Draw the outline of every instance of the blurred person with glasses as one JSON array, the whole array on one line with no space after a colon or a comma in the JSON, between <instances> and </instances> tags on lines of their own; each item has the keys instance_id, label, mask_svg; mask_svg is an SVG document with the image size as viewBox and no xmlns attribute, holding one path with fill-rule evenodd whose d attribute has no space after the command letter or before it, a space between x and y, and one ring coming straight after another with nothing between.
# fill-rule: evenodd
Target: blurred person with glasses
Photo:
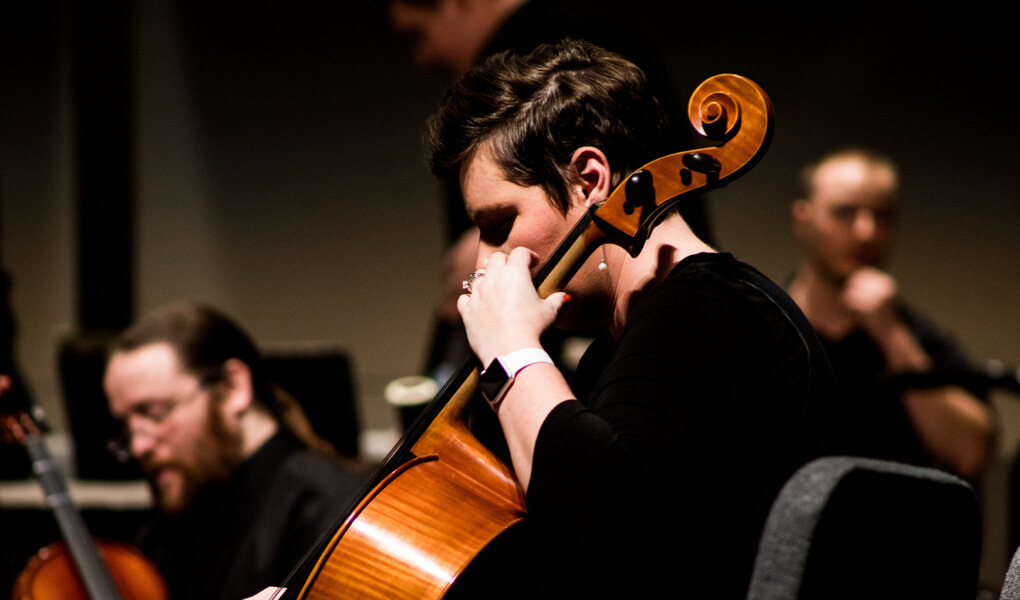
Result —
<instances>
[{"instance_id":1,"label":"blurred person with glasses","mask_svg":"<svg viewBox=\"0 0 1020 600\"><path fill-rule=\"evenodd\" d=\"M323 452L295 401L271 384L254 343L233 321L209 307L181 302L161 308L145 316L114 341L103 381L113 415L124 427L120 447L137 461L152 491L156 511L137 541L166 578L172 597L241 598L283 579L362 484L360 474Z\"/></svg>"}]
</instances>

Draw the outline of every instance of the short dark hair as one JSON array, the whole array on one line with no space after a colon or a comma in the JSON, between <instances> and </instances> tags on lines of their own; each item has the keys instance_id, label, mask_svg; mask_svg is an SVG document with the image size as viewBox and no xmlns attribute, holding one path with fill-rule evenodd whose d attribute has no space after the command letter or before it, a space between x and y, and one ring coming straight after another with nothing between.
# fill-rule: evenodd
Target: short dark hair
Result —
<instances>
[{"instance_id":1,"label":"short dark hair","mask_svg":"<svg viewBox=\"0 0 1020 600\"><path fill-rule=\"evenodd\" d=\"M860 160L870 167L886 167L894 176L894 181L898 181L898 171L895 163L888 156L869 148L851 146L830 151L817 160L804 166L798 174L797 185L798 199L810 200L814 194L815 175L822 165L833 160L854 158Z\"/></svg>"},{"instance_id":2,"label":"short dark hair","mask_svg":"<svg viewBox=\"0 0 1020 600\"><path fill-rule=\"evenodd\" d=\"M540 185L560 212L567 212L569 187L576 179L569 166L574 151L581 146L593 146L604 152L614 173L614 184L635 169L665 153L668 125L665 113L649 90L644 72L623 57L583 41L565 40L542 45L525 56L512 51L494 55L462 77L447 93L439 109L427 121L424 142L426 158L435 175L455 178L464 164L469 162L482 144L489 144L494 158L508 181L521 185Z\"/></svg>"},{"instance_id":3,"label":"short dark hair","mask_svg":"<svg viewBox=\"0 0 1020 600\"><path fill-rule=\"evenodd\" d=\"M247 365L251 373L254 401L275 416L279 417L272 386L263 359L253 341L243 329L224 314L208 306L192 302L178 301L159 308L145 315L117 337L111 346L111 352L129 352L150 344L162 342L170 345L175 351L184 369L197 378L202 385L212 385L223 380L225 363L232 358L240 360Z\"/></svg>"}]
</instances>

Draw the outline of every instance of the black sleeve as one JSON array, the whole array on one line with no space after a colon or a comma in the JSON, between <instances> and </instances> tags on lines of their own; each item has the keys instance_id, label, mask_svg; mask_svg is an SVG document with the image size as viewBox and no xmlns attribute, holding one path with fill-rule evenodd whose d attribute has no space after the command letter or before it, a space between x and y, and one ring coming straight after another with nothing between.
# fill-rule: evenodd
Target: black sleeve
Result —
<instances>
[{"instance_id":1,"label":"black sleeve","mask_svg":"<svg viewBox=\"0 0 1020 600\"><path fill-rule=\"evenodd\" d=\"M723 473L746 472L753 478L756 461L770 459L802 420L810 391L810 357L800 333L770 296L745 283L722 281L707 275L659 290L643 302L621 337L610 362L585 405L577 401L560 403L543 424L536 445L528 498L532 512L547 512L579 533L597 523L611 523L622 510L667 509L654 497L664 491L654 482L663 468L709 484ZM684 506L712 501L688 496L671 499L669 509L683 513Z\"/></svg>"},{"instance_id":2,"label":"black sleeve","mask_svg":"<svg viewBox=\"0 0 1020 600\"><path fill-rule=\"evenodd\" d=\"M991 382L987 373L971 360L954 337L938 328L930 319L904 306L901 310L901 316L909 329L931 360L931 370L926 373L912 373L890 376L890 385L900 389L959 385L976 397L986 402L989 398Z\"/></svg>"}]
</instances>

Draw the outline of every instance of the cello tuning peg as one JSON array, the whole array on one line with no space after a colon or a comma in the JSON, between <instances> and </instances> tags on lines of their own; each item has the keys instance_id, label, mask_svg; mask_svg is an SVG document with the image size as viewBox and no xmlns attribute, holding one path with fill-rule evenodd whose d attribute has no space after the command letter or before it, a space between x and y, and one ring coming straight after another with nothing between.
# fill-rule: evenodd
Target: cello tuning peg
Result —
<instances>
[{"instance_id":1,"label":"cello tuning peg","mask_svg":"<svg viewBox=\"0 0 1020 600\"><path fill-rule=\"evenodd\" d=\"M681 172L682 181L686 184L690 183L691 177L690 172L704 173L711 184L718 180L719 173L721 169L719 161L710 155L696 152L694 153L686 154L682 156L682 162L685 168Z\"/></svg>"},{"instance_id":2,"label":"cello tuning peg","mask_svg":"<svg viewBox=\"0 0 1020 600\"><path fill-rule=\"evenodd\" d=\"M654 208L655 204L655 194L653 182L653 178L651 172L644 170L638 170L629 177L624 189L626 199L623 207L626 214L632 214L636 208Z\"/></svg>"},{"instance_id":3,"label":"cello tuning peg","mask_svg":"<svg viewBox=\"0 0 1020 600\"><path fill-rule=\"evenodd\" d=\"M719 172L721 168L720 162L710 155L702 153L693 153L682 156L683 165L692 171L706 174Z\"/></svg>"}]
</instances>

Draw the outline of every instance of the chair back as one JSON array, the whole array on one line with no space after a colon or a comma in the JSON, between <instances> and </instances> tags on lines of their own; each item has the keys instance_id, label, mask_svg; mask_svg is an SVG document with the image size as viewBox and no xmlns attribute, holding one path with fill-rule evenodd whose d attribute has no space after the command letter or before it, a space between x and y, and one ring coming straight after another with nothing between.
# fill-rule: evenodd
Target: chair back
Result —
<instances>
[{"instance_id":1,"label":"chair back","mask_svg":"<svg viewBox=\"0 0 1020 600\"><path fill-rule=\"evenodd\" d=\"M1003 586L1001 590L1000 600L1020 600L1020 548L1015 552L1008 568Z\"/></svg>"},{"instance_id":2,"label":"chair back","mask_svg":"<svg viewBox=\"0 0 1020 600\"><path fill-rule=\"evenodd\" d=\"M960 479L940 471L870 459L846 457L827 457L811 462L795 473L782 489L772 507L759 546L748 595L748 600L817 600L917 598L973 599L976 593L981 546L981 522L978 502L972 487Z\"/></svg>"}]
</instances>

